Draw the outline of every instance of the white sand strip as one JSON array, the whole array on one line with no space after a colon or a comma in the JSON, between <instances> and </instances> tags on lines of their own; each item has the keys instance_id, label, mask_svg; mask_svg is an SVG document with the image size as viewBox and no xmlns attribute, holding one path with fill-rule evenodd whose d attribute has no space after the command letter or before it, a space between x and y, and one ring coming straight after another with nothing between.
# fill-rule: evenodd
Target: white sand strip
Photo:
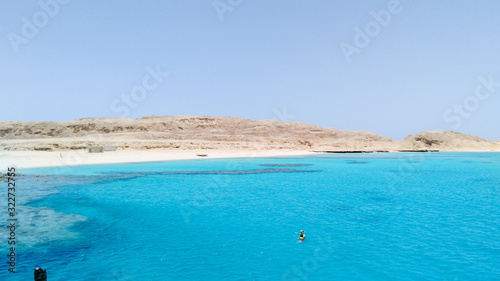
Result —
<instances>
[{"instance_id":1,"label":"white sand strip","mask_svg":"<svg viewBox=\"0 0 500 281\"><path fill-rule=\"evenodd\" d=\"M0 171L5 170L9 167L13 166L20 169L25 168L42 167L69 166L95 164L126 163L164 161L172 160L195 159L226 158L259 157L292 156L314 154L314 152L306 151L278 150L254 151L209 150L179 150L155 149L153 150L129 150L107 151L103 153L89 153L85 150L65 151L0 151ZM205 157L196 156L197 154L208 155Z\"/></svg>"}]
</instances>

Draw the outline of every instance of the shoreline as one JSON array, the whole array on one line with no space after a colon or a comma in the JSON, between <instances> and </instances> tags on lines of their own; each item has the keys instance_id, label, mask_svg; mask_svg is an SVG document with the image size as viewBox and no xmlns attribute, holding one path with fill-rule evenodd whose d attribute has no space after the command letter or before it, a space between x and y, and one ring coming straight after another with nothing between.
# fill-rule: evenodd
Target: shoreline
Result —
<instances>
[{"instance_id":1,"label":"shoreline","mask_svg":"<svg viewBox=\"0 0 500 281\"><path fill-rule=\"evenodd\" d=\"M303 150L266 150L260 151L214 150L174 150L164 149L142 150L126 150L108 151L101 153L89 153L83 150L45 151L0 151L0 169L7 169L7 167L13 167L26 169L31 168L59 167L70 166L130 163L155 162L179 160L208 159L237 158L270 157L289 156L298 156L316 154L315 152ZM207 156L196 156L198 154Z\"/></svg>"},{"instance_id":2,"label":"shoreline","mask_svg":"<svg viewBox=\"0 0 500 281\"><path fill-rule=\"evenodd\" d=\"M487 153L492 152L494 153L499 151L470 150L466 151L442 150L438 152L434 151L372 151L368 152L364 151L328 151L288 150L262 150L258 151L242 150L178 150L162 149L140 150L126 150L108 151L101 153L90 153L83 149L81 150L41 151L0 151L0 171L8 167L25 168L40 168L90 165L111 164L134 163L157 162L179 160L239 158L272 157L300 156L320 154L338 154L353 153L360 154L383 153L401 153L405 154L410 152L417 153L428 152L426 153L455 152L473 153L482 152Z\"/></svg>"}]
</instances>

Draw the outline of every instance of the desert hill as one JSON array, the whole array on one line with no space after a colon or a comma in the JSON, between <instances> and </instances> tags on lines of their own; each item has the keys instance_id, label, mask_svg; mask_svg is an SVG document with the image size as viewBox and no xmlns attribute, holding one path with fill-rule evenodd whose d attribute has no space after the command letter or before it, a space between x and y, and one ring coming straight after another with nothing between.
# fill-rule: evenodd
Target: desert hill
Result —
<instances>
[{"instance_id":1,"label":"desert hill","mask_svg":"<svg viewBox=\"0 0 500 281\"><path fill-rule=\"evenodd\" d=\"M449 131L441 132L427 131L423 131L415 135L410 135L400 142L400 147L411 150L421 150L423 149L432 150L436 149L442 151L500 151L500 142L494 142L472 135Z\"/></svg>"},{"instance_id":2,"label":"desert hill","mask_svg":"<svg viewBox=\"0 0 500 281\"><path fill-rule=\"evenodd\" d=\"M55 150L82 149L92 145L100 146L111 145L119 148L144 149L164 148L171 149L213 149L260 150L281 149L304 150L394 150L397 146L397 141L366 131L346 131L321 127L299 122L282 122L274 120L265 120L257 121L233 117L155 116L149 116L137 119L121 118L87 118L64 122L22 122L12 121L0 123L0 149L9 150Z\"/></svg>"},{"instance_id":3,"label":"desert hill","mask_svg":"<svg viewBox=\"0 0 500 281\"><path fill-rule=\"evenodd\" d=\"M235 117L185 116L153 116L135 119L123 118L86 118L60 122L48 122L44 121L26 122L12 121L0 122L0 150L33 150L48 151L85 149L90 146L115 146L119 149L178 149L183 150L206 149L233 150L281 150L340 151L384 151L417 150L466 151L500 151L500 142L493 142L474 136L453 132L431 132L425 131L409 136L400 142L368 131L348 131L322 127L300 122L284 122L273 120L263 120L257 121Z\"/></svg>"}]
</instances>

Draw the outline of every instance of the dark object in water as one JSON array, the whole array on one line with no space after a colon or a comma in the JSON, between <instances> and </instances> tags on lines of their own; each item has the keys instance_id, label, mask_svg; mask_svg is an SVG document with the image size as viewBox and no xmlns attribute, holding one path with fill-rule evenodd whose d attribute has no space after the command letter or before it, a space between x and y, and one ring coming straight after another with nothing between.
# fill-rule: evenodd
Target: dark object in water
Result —
<instances>
[{"instance_id":1,"label":"dark object in water","mask_svg":"<svg viewBox=\"0 0 500 281\"><path fill-rule=\"evenodd\" d=\"M398 152L439 152L439 150L427 149L424 149L420 150L398 150Z\"/></svg>"},{"instance_id":2,"label":"dark object in water","mask_svg":"<svg viewBox=\"0 0 500 281\"><path fill-rule=\"evenodd\" d=\"M312 152L321 153L366 153L383 152L389 152L387 151L376 151L366 150L368 151L360 150L349 150L341 151L343 150L335 151L337 150L332 151L326 150L328 151L314 151Z\"/></svg>"},{"instance_id":3,"label":"dark object in water","mask_svg":"<svg viewBox=\"0 0 500 281\"><path fill-rule=\"evenodd\" d=\"M37 281L47 281L47 277L46 270L41 268L35 268L34 273L34 280Z\"/></svg>"},{"instance_id":4,"label":"dark object in water","mask_svg":"<svg viewBox=\"0 0 500 281\"><path fill-rule=\"evenodd\" d=\"M313 164L297 163L291 163L289 164L260 164L260 166L273 167L294 167L305 166L309 166Z\"/></svg>"}]
</instances>

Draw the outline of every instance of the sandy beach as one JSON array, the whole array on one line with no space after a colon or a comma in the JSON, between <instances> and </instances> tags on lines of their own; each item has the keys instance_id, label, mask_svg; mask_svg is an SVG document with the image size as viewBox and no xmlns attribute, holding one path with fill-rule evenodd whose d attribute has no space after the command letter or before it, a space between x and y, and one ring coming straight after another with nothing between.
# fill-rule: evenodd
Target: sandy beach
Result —
<instances>
[{"instance_id":1,"label":"sandy beach","mask_svg":"<svg viewBox=\"0 0 500 281\"><path fill-rule=\"evenodd\" d=\"M214 150L178 150L157 149L153 150L127 150L107 151L103 153L89 153L85 150L65 151L0 151L0 167L32 168L39 167L73 166L78 165L103 164L122 163L149 162L175 160L198 159L229 158L258 157L291 156L314 154L314 152L308 151L277 150L255 151ZM208 155L202 157L196 155Z\"/></svg>"},{"instance_id":2,"label":"sandy beach","mask_svg":"<svg viewBox=\"0 0 500 281\"><path fill-rule=\"evenodd\" d=\"M258 121L233 117L195 116L152 116L135 119L123 118L84 118L71 121L51 122L38 121L32 122L20 122L14 121L0 122L0 163L1 167L14 166L21 168L138 162L144 162L191 159L253 157L287 156L304 155L319 152L347 151L362 152L401 151L500 151L500 142L494 142L475 136L449 131L441 132L423 131L399 141L367 131L348 131L321 127L310 124L297 122L283 122L275 120L262 120ZM114 151L106 151L102 153L90 153L86 150L90 147L112 147Z\"/></svg>"}]
</instances>

